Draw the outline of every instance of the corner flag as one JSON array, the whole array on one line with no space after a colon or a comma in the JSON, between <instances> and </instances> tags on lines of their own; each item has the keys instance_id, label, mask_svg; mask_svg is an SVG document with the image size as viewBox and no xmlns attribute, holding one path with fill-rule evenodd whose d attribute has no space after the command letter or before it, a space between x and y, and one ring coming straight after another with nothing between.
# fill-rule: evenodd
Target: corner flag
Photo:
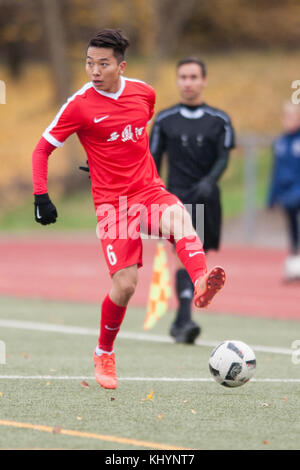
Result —
<instances>
[{"instance_id":1,"label":"corner flag","mask_svg":"<svg viewBox=\"0 0 300 470\"><path fill-rule=\"evenodd\" d=\"M167 257L163 242L158 242L156 248L153 267L152 281L150 287L148 303L146 315L144 323L144 330L150 330L156 323L166 312L168 308L168 300L171 295L170 277L167 262Z\"/></svg>"}]
</instances>

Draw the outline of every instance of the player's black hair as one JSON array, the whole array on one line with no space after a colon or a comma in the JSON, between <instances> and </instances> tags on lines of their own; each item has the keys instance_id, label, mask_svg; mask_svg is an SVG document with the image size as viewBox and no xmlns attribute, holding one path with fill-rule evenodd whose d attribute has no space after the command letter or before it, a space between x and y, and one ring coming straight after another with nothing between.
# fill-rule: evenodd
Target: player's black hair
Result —
<instances>
[{"instance_id":1,"label":"player's black hair","mask_svg":"<svg viewBox=\"0 0 300 470\"><path fill-rule=\"evenodd\" d=\"M88 44L87 48L92 47L106 48L110 48L114 50L114 55L119 63L124 60L125 56L125 52L127 48L130 44L128 39L124 35L120 29L104 29L96 34L95 36L91 38Z\"/></svg>"},{"instance_id":2,"label":"player's black hair","mask_svg":"<svg viewBox=\"0 0 300 470\"><path fill-rule=\"evenodd\" d=\"M198 58L194 56L190 56L182 59L177 62L177 70L183 65L185 64L194 63L198 65L201 69L202 73L202 76L205 78L207 74L206 66L204 62Z\"/></svg>"}]
</instances>

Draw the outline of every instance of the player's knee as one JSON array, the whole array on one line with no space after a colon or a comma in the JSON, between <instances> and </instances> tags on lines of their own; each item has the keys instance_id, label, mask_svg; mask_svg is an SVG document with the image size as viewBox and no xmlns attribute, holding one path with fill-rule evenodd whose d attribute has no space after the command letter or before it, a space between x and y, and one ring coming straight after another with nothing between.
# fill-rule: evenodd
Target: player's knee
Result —
<instances>
[{"instance_id":1,"label":"player's knee","mask_svg":"<svg viewBox=\"0 0 300 470\"><path fill-rule=\"evenodd\" d=\"M135 291L136 286L134 282L130 280L126 280L128 281L123 281L121 286L121 290L126 298L131 298Z\"/></svg>"},{"instance_id":2,"label":"player's knee","mask_svg":"<svg viewBox=\"0 0 300 470\"><path fill-rule=\"evenodd\" d=\"M137 282L137 276L133 274L128 275L125 271L124 273L119 274L114 281L118 291L123 298L124 296L124 299L130 299L130 298L134 293L136 288Z\"/></svg>"},{"instance_id":3,"label":"player's knee","mask_svg":"<svg viewBox=\"0 0 300 470\"><path fill-rule=\"evenodd\" d=\"M178 205L173 205L168 208L164 213L162 218L162 222L163 234L169 234L174 236L175 240L178 240L186 236L194 234L194 230L191 217L188 211L184 208Z\"/></svg>"}]
</instances>

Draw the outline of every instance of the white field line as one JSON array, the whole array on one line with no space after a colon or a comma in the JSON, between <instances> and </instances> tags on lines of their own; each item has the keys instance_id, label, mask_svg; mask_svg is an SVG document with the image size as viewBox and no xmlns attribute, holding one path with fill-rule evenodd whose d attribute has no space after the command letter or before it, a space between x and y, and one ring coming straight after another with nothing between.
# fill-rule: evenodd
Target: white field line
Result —
<instances>
[{"instance_id":1,"label":"white field line","mask_svg":"<svg viewBox=\"0 0 300 470\"><path fill-rule=\"evenodd\" d=\"M0 380L63 380L76 380L74 381L85 380L94 381L96 377L92 376L62 376L40 375L31 376L9 375L0 375ZM165 377L122 377L117 379L120 381L132 381L169 382L216 382L211 378L187 378ZM273 383L300 383L300 379L269 378L259 379L252 378L250 382L260 382L264 383L268 382Z\"/></svg>"},{"instance_id":2,"label":"white field line","mask_svg":"<svg viewBox=\"0 0 300 470\"><path fill-rule=\"evenodd\" d=\"M44 323L25 321L5 319L0 319L0 327L9 328L22 329L34 331L39 331L78 335L92 336L97 337L100 332L96 329L81 327ZM121 332L118 333L118 338L140 341L146 341L164 343L175 343L170 337L163 335L156 335L148 333L130 332ZM254 351L269 353L288 355L292 355L295 351L291 349L279 347L272 347L260 345L250 345ZM199 346L214 347L221 341L213 341L197 340L196 343Z\"/></svg>"}]
</instances>

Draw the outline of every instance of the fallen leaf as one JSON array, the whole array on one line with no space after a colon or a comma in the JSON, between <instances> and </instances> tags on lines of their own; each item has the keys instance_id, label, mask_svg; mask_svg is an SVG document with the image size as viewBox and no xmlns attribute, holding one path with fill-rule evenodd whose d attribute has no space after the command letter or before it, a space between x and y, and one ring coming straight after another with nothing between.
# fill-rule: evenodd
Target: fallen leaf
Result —
<instances>
[{"instance_id":1,"label":"fallen leaf","mask_svg":"<svg viewBox=\"0 0 300 470\"><path fill-rule=\"evenodd\" d=\"M1 393L0 391L0 397L4 396L3 395L2 391Z\"/></svg>"},{"instance_id":2,"label":"fallen leaf","mask_svg":"<svg viewBox=\"0 0 300 470\"><path fill-rule=\"evenodd\" d=\"M77 420L81 421L82 419L82 417L81 416L77 416Z\"/></svg>"},{"instance_id":3,"label":"fallen leaf","mask_svg":"<svg viewBox=\"0 0 300 470\"><path fill-rule=\"evenodd\" d=\"M47 386L51 385L50 384L50 382L48 381L44 384Z\"/></svg>"},{"instance_id":4,"label":"fallen leaf","mask_svg":"<svg viewBox=\"0 0 300 470\"><path fill-rule=\"evenodd\" d=\"M21 353L24 359L28 359L29 357L30 356L26 353L23 352Z\"/></svg>"},{"instance_id":5,"label":"fallen leaf","mask_svg":"<svg viewBox=\"0 0 300 470\"><path fill-rule=\"evenodd\" d=\"M283 401L287 401L287 397L283 397Z\"/></svg>"},{"instance_id":6,"label":"fallen leaf","mask_svg":"<svg viewBox=\"0 0 300 470\"><path fill-rule=\"evenodd\" d=\"M162 420L164 418L163 414L160 414L156 417L160 420Z\"/></svg>"},{"instance_id":7,"label":"fallen leaf","mask_svg":"<svg viewBox=\"0 0 300 470\"><path fill-rule=\"evenodd\" d=\"M112 397L111 396L110 401L114 401L115 399L116 398Z\"/></svg>"},{"instance_id":8,"label":"fallen leaf","mask_svg":"<svg viewBox=\"0 0 300 470\"><path fill-rule=\"evenodd\" d=\"M56 369L51 369L53 368L49 369L50 372L56 372Z\"/></svg>"},{"instance_id":9,"label":"fallen leaf","mask_svg":"<svg viewBox=\"0 0 300 470\"><path fill-rule=\"evenodd\" d=\"M270 441L268 440L263 440L263 444L266 445L270 444Z\"/></svg>"},{"instance_id":10,"label":"fallen leaf","mask_svg":"<svg viewBox=\"0 0 300 470\"><path fill-rule=\"evenodd\" d=\"M191 409L191 412L192 414L196 414L196 411L193 409Z\"/></svg>"},{"instance_id":11,"label":"fallen leaf","mask_svg":"<svg viewBox=\"0 0 300 470\"><path fill-rule=\"evenodd\" d=\"M151 389L148 395L147 396L147 400L152 400L153 398L154 393L152 389Z\"/></svg>"},{"instance_id":12,"label":"fallen leaf","mask_svg":"<svg viewBox=\"0 0 300 470\"><path fill-rule=\"evenodd\" d=\"M54 428L53 426L52 432L53 434L57 434L61 433L62 427L60 426L55 426Z\"/></svg>"},{"instance_id":13,"label":"fallen leaf","mask_svg":"<svg viewBox=\"0 0 300 470\"><path fill-rule=\"evenodd\" d=\"M146 397L146 398L141 400L141 402L150 401L153 399L154 393L152 389L151 389L149 393Z\"/></svg>"},{"instance_id":14,"label":"fallen leaf","mask_svg":"<svg viewBox=\"0 0 300 470\"><path fill-rule=\"evenodd\" d=\"M183 403L188 403L188 400L184 400Z\"/></svg>"},{"instance_id":15,"label":"fallen leaf","mask_svg":"<svg viewBox=\"0 0 300 470\"><path fill-rule=\"evenodd\" d=\"M80 384L83 388L90 388L90 386L87 382L83 380Z\"/></svg>"}]
</instances>

